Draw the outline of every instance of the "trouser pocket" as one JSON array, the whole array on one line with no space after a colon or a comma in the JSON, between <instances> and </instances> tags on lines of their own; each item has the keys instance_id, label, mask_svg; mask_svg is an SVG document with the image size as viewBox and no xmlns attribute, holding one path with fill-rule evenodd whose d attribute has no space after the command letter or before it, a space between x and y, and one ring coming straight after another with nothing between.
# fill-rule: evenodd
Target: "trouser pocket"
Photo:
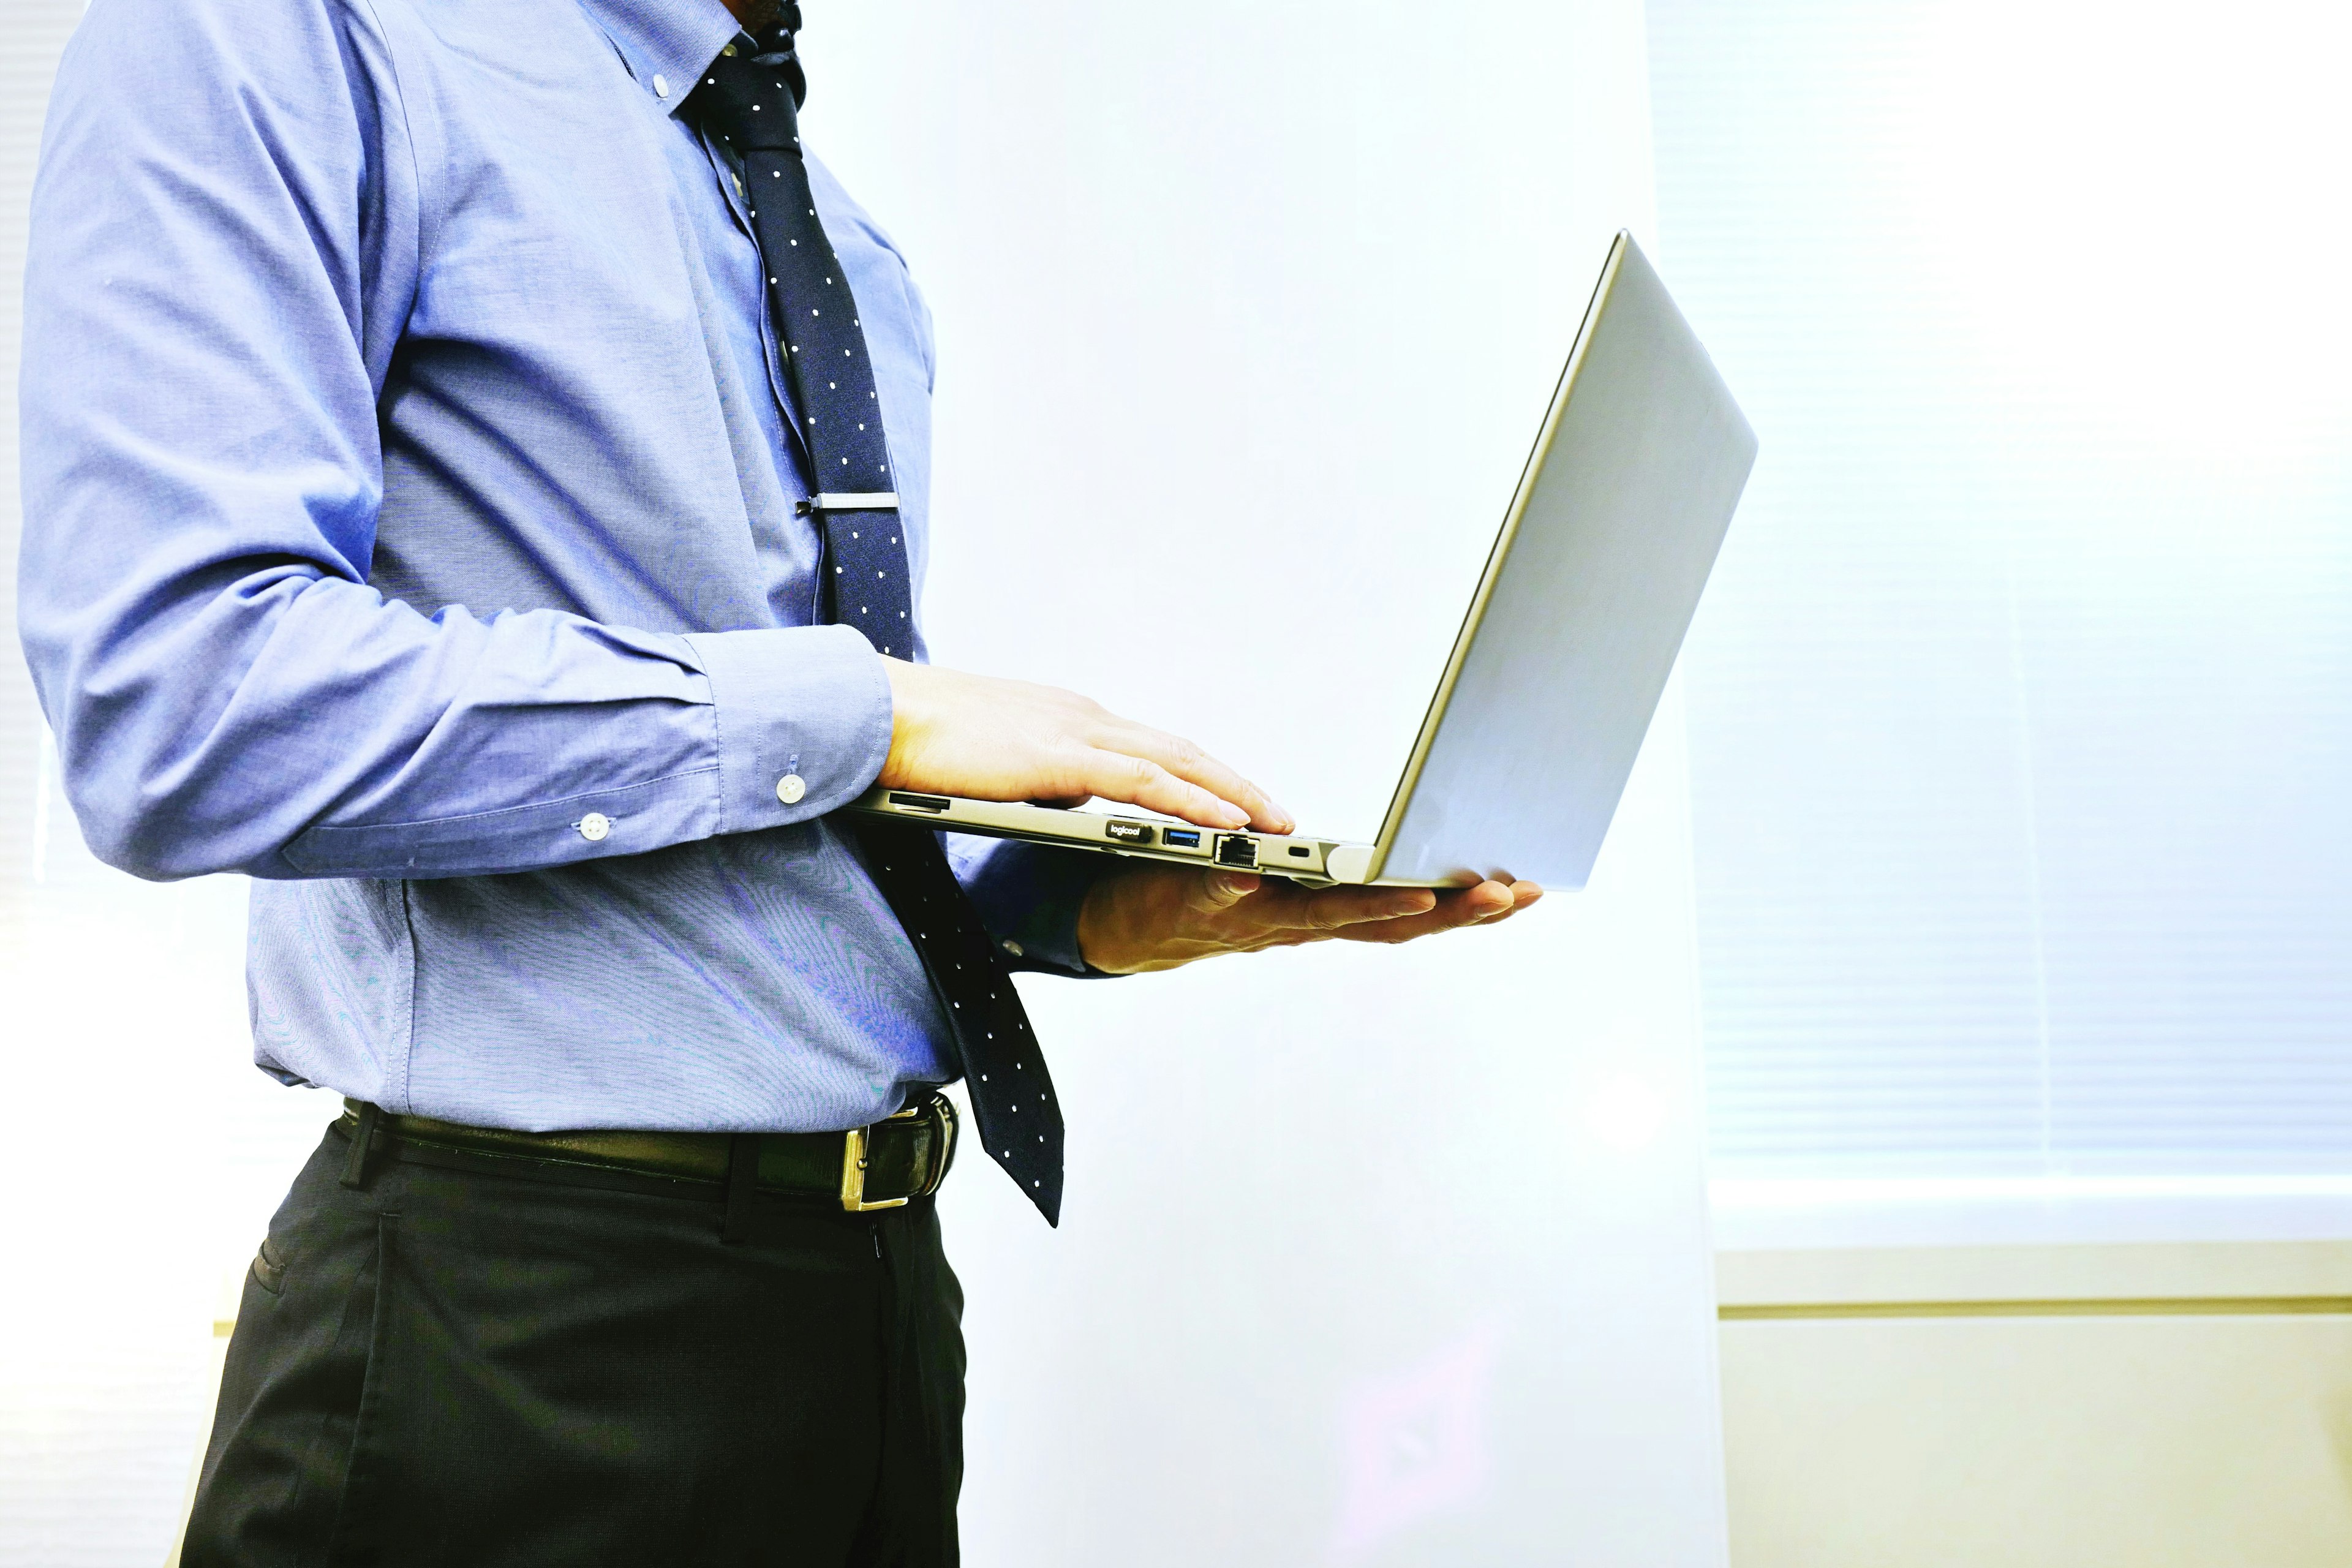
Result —
<instances>
[{"instance_id":1,"label":"trouser pocket","mask_svg":"<svg viewBox=\"0 0 2352 1568\"><path fill-rule=\"evenodd\" d=\"M247 1274L182 1556L184 1568L262 1563L319 1563L324 1548L341 1537L352 1459L362 1433L362 1407L380 1340L385 1219L363 1197L335 1186L342 1144L332 1138L334 1159L321 1170L323 1147L298 1179Z\"/></svg>"}]
</instances>

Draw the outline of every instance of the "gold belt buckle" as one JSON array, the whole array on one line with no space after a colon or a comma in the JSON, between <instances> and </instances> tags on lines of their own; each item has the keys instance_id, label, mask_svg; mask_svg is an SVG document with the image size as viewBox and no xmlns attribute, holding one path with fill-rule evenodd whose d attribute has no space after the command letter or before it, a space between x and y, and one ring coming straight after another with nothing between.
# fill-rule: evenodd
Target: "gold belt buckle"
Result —
<instances>
[{"instance_id":1,"label":"gold belt buckle","mask_svg":"<svg viewBox=\"0 0 2352 1568\"><path fill-rule=\"evenodd\" d=\"M867 1202L865 1194L872 1128L861 1127L846 1131L840 1196L844 1210L854 1214L902 1207L911 1200L905 1196ZM943 1097L934 1094L927 1104L908 1107L884 1120L889 1121L910 1121L931 1115L940 1122L940 1143L935 1170L922 1185L919 1196L934 1192L944 1176L954 1133L954 1121L950 1105Z\"/></svg>"}]
</instances>

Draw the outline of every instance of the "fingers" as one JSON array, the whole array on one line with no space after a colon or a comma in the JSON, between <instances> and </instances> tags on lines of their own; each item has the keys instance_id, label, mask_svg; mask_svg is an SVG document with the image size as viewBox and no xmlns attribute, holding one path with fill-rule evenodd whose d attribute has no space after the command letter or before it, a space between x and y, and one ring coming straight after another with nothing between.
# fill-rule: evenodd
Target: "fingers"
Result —
<instances>
[{"instance_id":1,"label":"fingers","mask_svg":"<svg viewBox=\"0 0 2352 1568\"><path fill-rule=\"evenodd\" d=\"M1195 897L1194 907L1204 913L1222 913L1253 890L1264 889L1244 913L1251 925L1264 931L1297 933L1297 940L1312 941L1327 937L1392 942L1466 926L1498 922L1542 898L1542 889L1532 882L1487 880L1469 889L1438 891L1423 889L1338 887L1309 890L1281 879L1267 882L1258 877L1211 871L1203 879L1205 889ZM1206 889L1223 884L1238 885L1239 891L1212 893Z\"/></svg>"},{"instance_id":2,"label":"fingers","mask_svg":"<svg viewBox=\"0 0 2352 1568\"><path fill-rule=\"evenodd\" d=\"M1450 889L1340 887L1309 889L1282 879L1233 869L1147 866L1126 870L1097 882L1087 896L1078 920L1081 950L1093 966L1117 973L1172 968L1222 953L1294 946L1332 939L1393 943L1466 925L1498 923L1544 896L1534 883L1491 880L1473 888Z\"/></svg>"},{"instance_id":3,"label":"fingers","mask_svg":"<svg viewBox=\"0 0 2352 1568\"><path fill-rule=\"evenodd\" d=\"M1292 819L1255 785L1187 741L1117 717L1077 693L884 658L892 701L890 747L877 778L885 785L995 800L1036 799L1055 804L1091 795L1171 815L1204 826L1231 829L1254 823L1264 831L1288 831Z\"/></svg>"},{"instance_id":4,"label":"fingers","mask_svg":"<svg viewBox=\"0 0 2352 1568\"><path fill-rule=\"evenodd\" d=\"M1077 764L1078 778L1089 794L1103 799L1131 804L1208 827L1236 828L1245 826L1250 817L1246 808L1220 797L1207 788L1178 777L1155 762L1133 754L1097 749L1083 754Z\"/></svg>"},{"instance_id":5,"label":"fingers","mask_svg":"<svg viewBox=\"0 0 2352 1568\"><path fill-rule=\"evenodd\" d=\"M1371 925L1358 926L1333 933L1342 940L1400 942L1469 926L1499 923L1543 897L1542 889L1533 883L1488 880L1468 889L1447 891L1437 896L1426 913Z\"/></svg>"},{"instance_id":6,"label":"fingers","mask_svg":"<svg viewBox=\"0 0 2352 1568\"><path fill-rule=\"evenodd\" d=\"M1344 887L1308 890L1286 882L1251 912L1267 927L1318 934L1334 934L1348 927L1395 921L1428 913L1437 903L1437 896L1428 889L1361 887Z\"/></svg>"},{"instance_id":7,"label":"fingers","mask_svg":"<svg viewBox=\"0 0 2352 1568\"><path fill-rule=\"evenodd\" d=\"M1149 761L1176 779L1199 786L1215 798L1237 807L1244 814L1244 821L1263 831L1288 832L1296 821L1260 788L1190 741L1106 714L1107 724L1092 741L1107 752ZM1221 820L1213 826L1237 826L1244 823Z\"/></svg>"}]
</instances>

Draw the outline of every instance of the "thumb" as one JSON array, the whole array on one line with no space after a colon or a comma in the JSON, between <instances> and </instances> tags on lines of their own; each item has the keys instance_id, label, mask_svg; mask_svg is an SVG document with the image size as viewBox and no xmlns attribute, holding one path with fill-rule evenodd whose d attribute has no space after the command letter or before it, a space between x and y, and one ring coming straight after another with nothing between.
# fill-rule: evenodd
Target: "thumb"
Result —
<instances>
[{"instance_id":1,"label":"thumb","mask_svg":"<svg viewBox=\"0 0 2352 1568\"><path fill-rule=\"evenodd\" d=\"M1263 879L1255 874L1214 870L1202 874L1194 904L1206 912L1219 912L1230 908L1258 889Z\"/></svg>"}]
</instances>

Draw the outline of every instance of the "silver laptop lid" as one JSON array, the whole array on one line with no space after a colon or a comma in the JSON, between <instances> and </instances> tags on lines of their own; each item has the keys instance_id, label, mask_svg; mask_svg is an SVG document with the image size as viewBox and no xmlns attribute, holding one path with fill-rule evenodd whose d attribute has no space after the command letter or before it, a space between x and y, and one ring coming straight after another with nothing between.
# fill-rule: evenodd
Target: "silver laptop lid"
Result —
<instances>
[{"instance_id":1,"label":"silver laptop lid","mask_svg":"<svg viewBox=\"0 0 2352 1568\"><path fill-rule=\"evenodd\" d=\"M1540 431L1376 843L1372 877L1423 884L1505 873L1563 889L1586 883L1755 458L1756 436L1641 249L1622 231L1616 237Z\"/></svg>"}]
</instances>

